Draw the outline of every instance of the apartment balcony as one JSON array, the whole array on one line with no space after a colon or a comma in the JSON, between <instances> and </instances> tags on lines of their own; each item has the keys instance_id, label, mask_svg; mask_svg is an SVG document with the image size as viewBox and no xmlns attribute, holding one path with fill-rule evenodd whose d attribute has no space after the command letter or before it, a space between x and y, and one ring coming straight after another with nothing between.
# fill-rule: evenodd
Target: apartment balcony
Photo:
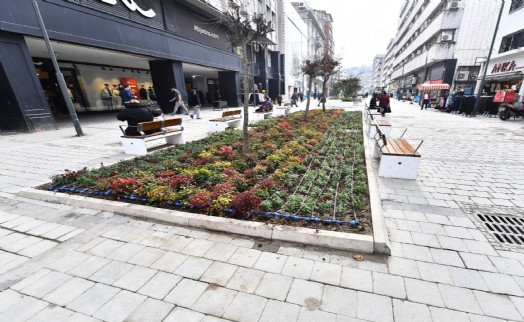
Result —
<instances>
[{"instance_id":1,"label":"apartment balcony","mask_svg":"<svg viewBox=\"0 0 524 322\"><path fill-rule=\"evenodd\" d=\"M463 12L463 10L446 10L441 14L434 19L431 23L428 23L425 29L417 35L417 37L403 52L403 53L396 58L397 62L403 60L410 55L427 41L432 38L436 35L440 34L442 30L458 29L461 23Z\"/></svg>"},{"instance_id":2,"label":"apartment balcony","mask_svg":"<svg viewBox=\"0 0 524 322\"><path fill-rule=\"evenodd\" d=\"M432 64L432 63L453 58L454 53L455 49L455 44L451 42L442 42L434 45L427 51L411 59L402 67L398 69L391 74L391 78L395 79L399 77L413 73L413 72Z\"/></svg>"}]
</instances>

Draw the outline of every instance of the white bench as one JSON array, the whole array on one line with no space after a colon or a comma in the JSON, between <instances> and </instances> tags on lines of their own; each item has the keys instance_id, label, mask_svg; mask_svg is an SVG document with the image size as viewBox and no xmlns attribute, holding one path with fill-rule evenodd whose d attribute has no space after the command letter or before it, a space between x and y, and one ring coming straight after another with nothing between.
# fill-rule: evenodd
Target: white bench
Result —
<instances>
[{"instance_id":1,"label":"white bench","mask_svg":"<svg viewBox=\"0 0 524 322\"><path fill-rule=\"evenodd\" d=\"M273 115L273 108L270 106L264 106L262 111L256 111L252 114L250 116L250 121L255 122L261 121L262 120L271 118Z\"/></svg>"},{"instance_id":2,"label":"white bench","mask_svg":"<svg viewBox=\"0 0 524 322\"><path fill-rule=\"evenodd\" d=\"M222 113L222 117L215 119L211 119L209 125L209 132L212 133L225 131L225 129L229 127L233 128L241 126L242 120L241 113L243 112L240 110L234 110L230 111L226 111Z\"/></svg>"},{"instance_id":3,"label":"white bench","mask_svg":"<svg viewBox=\"0 0 524 322\"><path fill-rule=\"evenodd\" d=\"M380 158L380 162L378 174L380 177L384 177L404 179L416 179L418 170L420 164L421 154L417 151L424 141L422 140L416 149L405 139L400 138L396 139L387 138L378 125L374 123L376 129L374 155L375 158Z\"/></svg>"},{"instance_id":4,"label":"white bench","mask_svg":"<svg viewBox=\"0 0 524 322\"><path fill-rule=\"evenodd\" d=\"M289 114L290 110L290 107L276 107L274 110L275 117L276 116L281 116Z\"/></svg>"},{"instance_id":5,"label":"white bench","mask_svg":"<svg viewBox=\"0 0 524 322\"><path fill-rule=\"evenodd\" d=\"M373 124L371 124L373 120L374 120L376 116L380 116L381 114L379 111L375 112L371 111L370 107L366 104L365 105L365 115L367 120L368 126L372 127L370 126Z\"/></svg>"},{"instance_id":6,"label":"white bench","mask_svg":"<svg viewBox=\"0 0 524 322\"><path fill-rule=\"evenodd\" d=\"M374 126L374 124L378 125L383 134L387 135L388 137L391 133L392 126L389 120L379 119L381 120L375 119L370 122L372 122L369 127L369 138L374 138L376 133L376 126Z\"/></svg>"},{"instance_id":7,"label":"white bench","mask_svg":"<svg viewBox=\"0 0 524 322\"><path fill-rule=\"evenodd\" d=\"M165 139L166 143L171 145L184 143L183 135L182 118L172 118L163 120L138 123L137 126L137 131L141 134L138 136L131 136L125 135L121 137L122 146L125 154L140 155L147 155L147 149L146 142L162 139ZM151 131L155 131L149 135L145 133ZM121 125L120 129L125 133Z\"/></svg>"}]
</instances>

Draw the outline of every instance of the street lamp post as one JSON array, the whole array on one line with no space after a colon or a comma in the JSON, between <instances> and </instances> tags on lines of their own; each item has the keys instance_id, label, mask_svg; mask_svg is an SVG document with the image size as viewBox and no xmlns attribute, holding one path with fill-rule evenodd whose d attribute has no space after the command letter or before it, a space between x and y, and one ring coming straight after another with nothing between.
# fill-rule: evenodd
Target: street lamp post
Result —
<instances>
[{"instance_id":1,"label":"street lamp post","mask_svg":"<svg viewBox=\"0 0 524 322\"><path fill-rule=\"evenodd\" d=\"M502 4L499 13L494 33L489 51L487 58L485 62L485 66L481 80L477 95L475 101L474 107L471 116L476 116L477 110L478 112L478 107L483 90L486 76L488 67L490 61L498 30L501 18L505 5L505 0L502 0Z\"/></svg>"},{"instance_id":2,"label":"street lamp post","mask_svg":"<svg viewBox=\"0 0 524 322\"><path fill-rule=\"evenodd\" d=\"M46 29L36 0L32 0L32 2L46 45L51 59L55 70L55 74L59 85L60 90L74 125L78 137L84 135L77 116L72 100L67 91L67 86L64 79L63 75L60 70Z\"/></svg>"}]
</instances>

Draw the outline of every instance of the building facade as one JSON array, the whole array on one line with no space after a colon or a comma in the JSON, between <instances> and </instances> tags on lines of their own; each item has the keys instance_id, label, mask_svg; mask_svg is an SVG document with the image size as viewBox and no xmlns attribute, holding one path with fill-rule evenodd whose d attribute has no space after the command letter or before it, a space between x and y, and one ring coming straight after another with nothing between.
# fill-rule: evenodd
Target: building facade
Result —
<instances>
[{"instance_id":1,"label":"building facade","mask_svg":"<svg viewBox=\"0 0 524 322\"><path fill-rule=\"evenodd\" d=\"M439 1L412 1L406 0L402 6L398 30L388 54L392 60L391 74L388 85L390 89L395 89L397 93L414 94L418 93L417 86L424 83L439 84L448 84L450 88L462 87L467 88L474 88L480 68L479 58L486 57L495 28L497 13L501 3L497 1L457 0Z\"/></svg>"},{"instance_id":2,"label":"building facade","mask_svg":"<svg viewBox=\"0 0 524 322\"><path fill-rule=\"evenodd\" d=\"M333 20L330 14L321 10L316 10L311 7L308 2L292 2L292 4L306 25L308 41L307 48L307 59L314 59L329 55L334 56L334 52L333 25ZM322 90L322 81L319 77L314 79L312 91L319 94ZM307 96L314 93L307 93L307 89L303 91ZM305 81L307 85L307 75Z\"/></svg>"},{"instance_id":3,"label":"building facade","mask_svg":"<svg viewBox=\"0 0 524 322\"><path fill-rule=\"evenodd\" d=\"M384 89L385 86L383 82L383 72L385 55L376 55L374 59L373 60L372 70L373 70L371 81L370 90L372 92L378 92Z\"/></svg>"},{"instance_id":4,"label":"building facade","mask_svg":"<svg viewBox=\"0 0 524 322\"><path fill-rule=\"evenodd\" d=\"M491 58L487 65L486 76L484 86L482 90L482 95L494 95L497 90L511 89L513 86L519 91L520 101L524 95L524 87L522 86L524 66L524 1L520 0L515 0L511 1L506 1L503 9L500 24L496 36L493 50ZM480 79L476 87L478 92L480 85ZM486 61L484 60L482 68L486 68Z\"/></svg>"},{"instance_id":5,"label":"building facade","mask_svg":"<svg viewBox=\"0 0 524 322\"><path fill-rule=\"evenodd\" d=\"M285 85L281 95L289 99L294 92L300 92L305 93L306 79L301 70L301 65L308 57L308 36L306 23L304 22L295 8L289 1L282 1L283 7L283 11L280 16L283 22L283 32L279 32L279 44L280 52L284 53L284 79Z\"/></svg>"},{"instance_id":6,"label":"building facade","mask_svg":"<svg viewBox=\"0 0 524 322\"><path fill-rule=\"evenodd\" d=\"M172 109L170 88L175 86L184 93L190 89L198 89L209 104L217 100L227 101L228 106L239 106L242 94L241 79L242 67L240 54L227 41L228 31L219 18L222 12L228 9L226 1L138 0L129 1L105 0L39 0L38 5L62 73L66 81L76 111L80 113L122 108L122 101L103 99L104 84L113 85L129 83L136 96L141 88L150 89L161 108L168 112ZM55 74L31 0L2 0L2 8L16 8L12 10L0 10L0 78L3 84L1 97L5 103L0 109L0 130L10 131L35 131L55 129L55 117L68 113L65 102L59 91ZM282 60L276 46L278 27L275 23L275 33L268 35L268 43L250 45L251 77L260 89L276 97L281 88ZM276 22L277 5L281 2L274 0L236 1L251 12L264 14L267 21Z\"/></svg>"}]
</instances>

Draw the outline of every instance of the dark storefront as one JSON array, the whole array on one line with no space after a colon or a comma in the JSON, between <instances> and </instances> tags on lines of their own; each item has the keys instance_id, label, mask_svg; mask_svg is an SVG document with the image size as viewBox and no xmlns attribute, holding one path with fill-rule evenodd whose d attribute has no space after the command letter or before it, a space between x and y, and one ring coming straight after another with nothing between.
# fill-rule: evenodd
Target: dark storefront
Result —
<instances>
[{"instance_id":1,"label":"dark storefront","mask_svg":"<svg viewBox=\"0 0 524 322\"><path fill-rule=\"evenodd\" d=\"M191 1L161 0L37 0L62 71L70 88L76 111L81 112L118 108L116 101L110 107L99 97L105 83L111 85L121 83L123 79L134 79L138 87L153 88L159 105L166 111L173 108L167 102L171 98L170 89L173 85L180 89L199 88L210 101L221 99L228 102L228 106L239 106L241 59L228 45L225 29L217 23L217 18L201 9ZM68 111L64 109L64 103L57 90L54 72L44 45L31 0L2 0L0 15L0 78L2 85L1 96L3 104L0 108L0 129L8 131L34 131L55 129L54 117ZM260 76L266 90L277 86L267 83L277 72L264 65ZM279 65L276 57L269 56L274 65Z\"/></svg>"}]
</instances>

